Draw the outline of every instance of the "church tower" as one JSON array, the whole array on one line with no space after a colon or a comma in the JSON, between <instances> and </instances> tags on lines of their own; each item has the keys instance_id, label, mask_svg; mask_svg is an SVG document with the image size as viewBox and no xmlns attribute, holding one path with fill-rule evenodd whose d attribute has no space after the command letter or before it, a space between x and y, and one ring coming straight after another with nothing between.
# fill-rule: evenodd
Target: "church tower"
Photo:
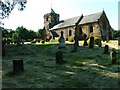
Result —
<instances>
[{"instance_id":1,"label":"church tower","mask_svg":"<svg viewBox=\"0 0 120 90\"><path fill-rule=\"evenodd\" d=\"M44 26L45 32L44 33L45 39L49 37L48 36L50 35L50 33L49 29L53 27L55 25L59 23L59 14L55 13L55 12L51 7L51 12L44 15Z\"/></svg>"}]
</instances>

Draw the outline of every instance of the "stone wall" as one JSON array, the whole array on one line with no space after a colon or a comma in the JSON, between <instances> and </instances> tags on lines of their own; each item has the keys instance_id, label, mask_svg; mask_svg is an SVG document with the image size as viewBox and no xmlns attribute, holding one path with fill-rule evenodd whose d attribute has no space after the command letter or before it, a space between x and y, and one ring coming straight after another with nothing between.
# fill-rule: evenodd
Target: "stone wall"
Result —
<instances>
[{"instance_id":1,"label":"stone wall","mask_svg":"<svg viewBox=\"0 0 120 90\"><path fill-rule=\"evenodd\" d=\"M54 31L60 36L61 35L61 31L65 32L63 34L63 35L65 39L65 40L69 38L70 37L74 37L75 30L74 27L76 26L72 26L70 27L62 28L55 30ZM69 30L71 30L71 36L69 36Z\"/></svg>"},{"instance_id":2,"label":"stone wall","mask_svg":"<svg viewBox=\"0 0 120 90\"><path fill-rule=\"evenodd\" d=\"M82 28L82 32L88 36L86 37L90 37L90 26L94 27L93 28L93 36L96 37L94 36L98 37L101 36L100 27L98 23L96 22L94 23L90 24L92 23L88 24L80 25L81 26L78 26ZM79 29L78 28L78 30L79 30Z\"/></svg>"}]
</instances>

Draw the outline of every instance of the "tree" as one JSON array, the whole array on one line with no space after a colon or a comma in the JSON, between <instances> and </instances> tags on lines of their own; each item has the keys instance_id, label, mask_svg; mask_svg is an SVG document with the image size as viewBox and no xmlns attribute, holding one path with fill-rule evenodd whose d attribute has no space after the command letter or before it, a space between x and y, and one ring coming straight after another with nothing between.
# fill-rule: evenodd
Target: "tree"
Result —
<instances>
[{"instance_id":1,"label":"tree","mask_svg":"<svg viewBox=\"0 0 120 90\"><path fill-rule=\"evenodd\" d=\"M18 6L18 10L22 11L25 7L25 5L27 2L27 0L4 0L0 1L0 10L1 8L0 15L0 19L3 19L9 16L11 12L15 7L17 5Z\"/></svg>"},{"instance_id":2,"label":"tree","mask_svg":"<svg viewBox=\"0 0 120 90\"><path fill-rule=\"evenodd\" d=\"M120 34L120 30L114 30L114 38L118 38L118 37Z\"/></svg>"},{"instance_id":3,"label":"tree","mask_svg":"<svg viewBox=\"0 0 120 90\"><path fill-rule=\"evenodd\" d=\"M17 6L19 11L23 11L26 6L25 6L27 2L27 0L0 0L0 28L2 28L4 25L5 24L1 21L4 19L8 17L9 17L9 16L14 8L16 7L14 6ZM1 30L2 30L4 29L0 29Z\"/></svg>"},{"instance_id":4,"label":"tree","mask_svg":"<svg viewBox=\"0 0 120 90\"><path fill-rule=\"evenodd\" d=\"M33 38L37 37L36 32L35 32L31 30L29 30L28 33L28 39L35 39Z\"/></svg>"},{"instance_id":5,"label":"tree","mask_svg":"<svg viewBox=\"0 0 120 90\"><path fill-rule=\"evenodd\" d=\"M12 36L15 32L15 31L11 29L8 34L8 37L11 38L12 38Z\"/></svg>"},{"instance_id":6,"label":"tree","mask_svg":"<svg viewBox=\"0 0 120 90\"><path fill-rule=\"evenodd\" d=\"M15 41L19 40L18 39L18 33L13 33L12 35L12 39Z\"/></svg>"},{"instance_id":7,"label":"tree","mask_svg":"<svg viewBox=\"0 0 120 90\"><path fill-rule=\"evenodd\" d=\"M19 39L24 39L24 40L28 39L28 30L22 26L20 28L19 26L16 30L16 34L17 32L18 34Z\"/></svg>"},{"instance_id":8,"label":"tree","mask_svg":"<svg viewBox=\"0 0 120 90\"><path fill-rule=\"evenodd\" d=\"M37 36L38 37L40 38L43 37L43 29L38 29L37 34L36 32Z\"/></svg>"}]
</instances>

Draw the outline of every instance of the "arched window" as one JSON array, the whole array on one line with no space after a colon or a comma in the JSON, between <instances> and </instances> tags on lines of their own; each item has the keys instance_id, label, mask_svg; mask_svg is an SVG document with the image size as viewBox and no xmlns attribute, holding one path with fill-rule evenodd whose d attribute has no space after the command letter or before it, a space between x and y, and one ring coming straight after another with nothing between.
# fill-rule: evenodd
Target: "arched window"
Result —
<instances>
[{"instance_id":1,"label":"arched window","mask_svg":"<svg viewBox=\"0 0 120 90\"><path fill-rule=\"evenodd\" d=\"M91 25L90 27L90 33L94 32L93 31L93 27Z\"/></svg>"},{"instance_id":2,"label":"arched window","mask_svg":"<svg viewBox=\"0 0 120 90\"><path fill-rule=\"evenodd\" d=\"M61 37L63 37L63 33L65 32L61 31Z\"/></svg>"},{"instance_id":3,"label":"arched window","mask_svg":"<svg viewBox=\"0 0 120 90\"><path fill-rule=\"evenodd\" d=\"M73 31L69 30L69 36L72 36L72 32Z\"/></svg>"}]
</instances>

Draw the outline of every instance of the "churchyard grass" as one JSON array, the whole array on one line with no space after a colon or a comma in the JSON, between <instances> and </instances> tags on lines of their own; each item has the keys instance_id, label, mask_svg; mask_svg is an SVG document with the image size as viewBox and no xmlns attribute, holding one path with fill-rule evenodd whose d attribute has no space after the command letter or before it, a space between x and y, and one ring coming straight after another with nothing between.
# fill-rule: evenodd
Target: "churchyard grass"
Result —
<instances>
[{"instance_id":1,"label":"churchyard grass","mask_svg":"<svg viewBox=\"0 0 120 90\"><path fill-rule=\"evenodd\" d=\"M63 51L63 57L64 63L58 66L55 62L55 54L59 45L58 42L53 43L51 42L52 43L40 44L27 45L16 47L18 46L7 46L6 49L6 55L2 60L2 70L3 68L2 75L2 84L3 88L86 88L84 87L91 88L114 88L118 87L118 65L112 65L111 62L109 54L104 54L104 48L96 47L96 46L92 49L87 48L89 47L79 46L78 48L78 52L74 53L71 53L72 48L73 50L73 45L69 44L66 45L66 48L61 49L62 53ZM24 65L25 71L19 74L13 75L11 75L12 67L12 60L14 60L15 59L21 59L24 61ZM120 55L118 55L118 59L120 62ZM120 50L116 50L119 52L120 54Z\"/></svg>"}]
</instances>

